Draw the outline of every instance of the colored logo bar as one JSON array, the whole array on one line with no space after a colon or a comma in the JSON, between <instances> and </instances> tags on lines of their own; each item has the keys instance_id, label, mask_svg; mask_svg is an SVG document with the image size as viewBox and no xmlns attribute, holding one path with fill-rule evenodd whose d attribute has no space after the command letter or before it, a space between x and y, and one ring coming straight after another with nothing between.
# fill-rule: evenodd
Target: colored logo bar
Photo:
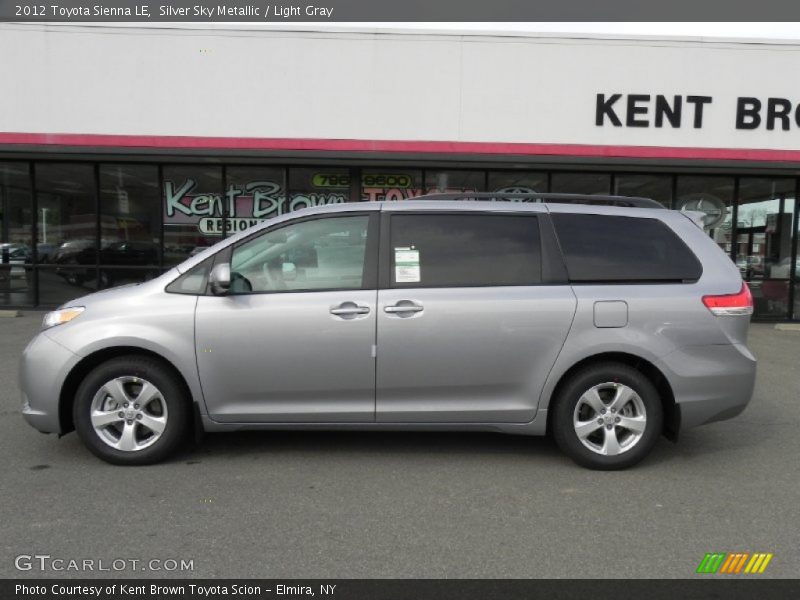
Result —
<instances>
[{"instance_id":1,"label":"colored logo bar","mask_svg":"<svg viewBox=\"0 0 800 600\"><path fill-rule=\"evenodd\" d=\"M696 571L699 574L738 574L742 573L749 574L759 574L764 573L769 563L773 557L773 553L735 553L706 553Z\"/></svg>"}]
</instances>

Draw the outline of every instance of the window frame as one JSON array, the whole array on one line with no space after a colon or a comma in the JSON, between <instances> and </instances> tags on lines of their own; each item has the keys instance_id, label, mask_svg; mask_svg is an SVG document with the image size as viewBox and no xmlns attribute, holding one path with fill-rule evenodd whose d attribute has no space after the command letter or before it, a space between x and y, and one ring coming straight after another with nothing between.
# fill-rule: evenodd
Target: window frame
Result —
<instances>
[{"instance_id":1,"label":"window frame","mask_svg":"<svg viewBox=\"0 0 800 600\"><path fill-rule=\"evenodd\" d=\"M205 292L199 295L229 297L281 294L315 293L377 290L378 271L379 219L379 211L344 211L328 214L317 214L304 216L279 223L253 233L222 249L213 256L212 268L221 263L231 263L232 255L235 249L259 237L299 223L316 220L364 216L368 217L367 226L367 238L364 264L362 274L362 284L360 288L326 288L307 290L270 290L231 294L212 294L210 281L207 282Z\"/></svg>"},{"instance_id":2,"label":"window frame","mask_svg":"<svg viewBox=\"0 0 800 600\"><path fill-rule=\"evenodd\" d=\"M381 212L378 289L385 290L446 289L471 288L524 287L536 287L554 285L567 285L567 272L555 236L552 224L547 213L543 211L499 210L415 209L413 210L394 210ZM394 216L421 216L424 215L471 216L478 218L484 218L492 216L517 216L537 219L539 231L540 257L540 282L533 284L485 285L476 284L470 285L440 285L436 286L422 285L396 286L392 282L391 221Z\"/></svg>"}]
</instances>

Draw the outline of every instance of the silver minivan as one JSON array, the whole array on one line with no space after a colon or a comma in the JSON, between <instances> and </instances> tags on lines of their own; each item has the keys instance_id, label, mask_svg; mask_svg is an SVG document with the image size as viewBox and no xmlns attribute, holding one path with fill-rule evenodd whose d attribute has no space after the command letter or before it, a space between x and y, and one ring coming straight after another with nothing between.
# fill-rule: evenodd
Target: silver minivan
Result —
<instances>
[{"instance_id":1,"label":"silver minivan","mask_svg":"<svg viewBox=\"0 0 800 600\"><path fill-rule=\"evenodd\" d=\"M753 300L737 268L691 216L663 208L651 199L536 195L533 202L479 201L490 194L470 194L467 202L449 194L402 202L351 203L311 208L287 214L226 239L149 282L102 291L67 303L44 317L43 329L23 351L20 372L24 418L40 432L63 434L74 429L94 455L116 464L147 464L166 458L194 433L254 429L330 429L495 431L527 435L551 434L561 449L579 464L596 469L625 469L647 456L661 434L675 440L681 429L733 417L743 410L752 396L757 364L746 343Z\"/></svg>"}]
</instances>

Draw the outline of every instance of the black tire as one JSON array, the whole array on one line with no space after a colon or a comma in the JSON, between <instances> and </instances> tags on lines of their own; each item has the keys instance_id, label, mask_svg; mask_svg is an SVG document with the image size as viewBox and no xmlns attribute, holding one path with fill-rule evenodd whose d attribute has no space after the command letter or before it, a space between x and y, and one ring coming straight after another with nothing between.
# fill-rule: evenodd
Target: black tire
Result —
<instances>
[{"instance_id":1,"label":"black tire","mask_svg":"<svg viewBox=\"0 0 800 600\"><path fill-rule=\"evenodd\" d=\"M120 465L144 465L159 462L177 450L186 438L190 427L190 402L184 389L177 377L170 368L157 359L141 355L126 355L111 359L93 369L85 378L77 390L73 407L73 417L76 431L83 442L92 453L110 463ZM160 393L156 397L155 404L150 404L148 409L161 410L166 416L166 424L159 437L141 449L125 451L114 448L103 440L91 421L92 402L105 384L119 377L139 378L154 385ZM138 436L154 433L142 427L134 420L130 419ZM163 400L166 407L165 412L159 403ZM124 427L122 422L115 426ZM112 430L112 437L118 430Z\"/></svg>"},{"instance_id":2,"label":"black tire","mask_svg":"<svg viewBox=\"0 0 800 600\"><path fill-rule=\"evenodd\" d=\"M663 408L659 394L651 381L639 371L622 363L607 362L592 365L573 374L555 399L551 424L554 439L561 450L579 465L596 470L616 470L628 468L638 463L650 453L662 432L663 420ZM641 401L646 419L641 437L627 449L616 455L603 455L583 444L575 428L573 420L578 403L582 396L592 388L610 382L626 386L632 389ZM632 431L612 425L615 440L618 432L624 438L632 435ZM603 425L588 439L590 443L599 436L605 437L608 425ZM593 419L615 418L609 413L594 413ZM627 406L626 411L636 410L634 406ZM608 392L613 395L613 387Z\"/></svg>"}]
</instances>

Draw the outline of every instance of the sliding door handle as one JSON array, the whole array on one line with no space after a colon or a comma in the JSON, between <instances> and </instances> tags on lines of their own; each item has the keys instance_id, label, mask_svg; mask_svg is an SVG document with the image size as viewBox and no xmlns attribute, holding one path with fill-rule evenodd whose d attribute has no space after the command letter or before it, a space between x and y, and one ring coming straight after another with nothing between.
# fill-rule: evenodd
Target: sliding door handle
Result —
<instances>
[{"instance_id":1,"label":"sliding door handle","mask_svg":"<svg viewBox=\"0 0 800 600\"><path fill-rule=\"evenodd\" d=\"M350 316L363 315L367 314L371 311L368 306L361 305L351 302L345 302L337 306L330 308L329 312L334 315L343 317Z\"/></svg>"},{"instance_id":2,"label":"sliding door handle","mask_svg":"<svg viewBox=\"0 0 800 600\"><path fill-rule=\"evenodd\" d=\"M392 314L415 313L423 311L424 307L412 301L406 301L400 301L394 305L384 307L384 312Z\"/></svg>"}]
</instances>

